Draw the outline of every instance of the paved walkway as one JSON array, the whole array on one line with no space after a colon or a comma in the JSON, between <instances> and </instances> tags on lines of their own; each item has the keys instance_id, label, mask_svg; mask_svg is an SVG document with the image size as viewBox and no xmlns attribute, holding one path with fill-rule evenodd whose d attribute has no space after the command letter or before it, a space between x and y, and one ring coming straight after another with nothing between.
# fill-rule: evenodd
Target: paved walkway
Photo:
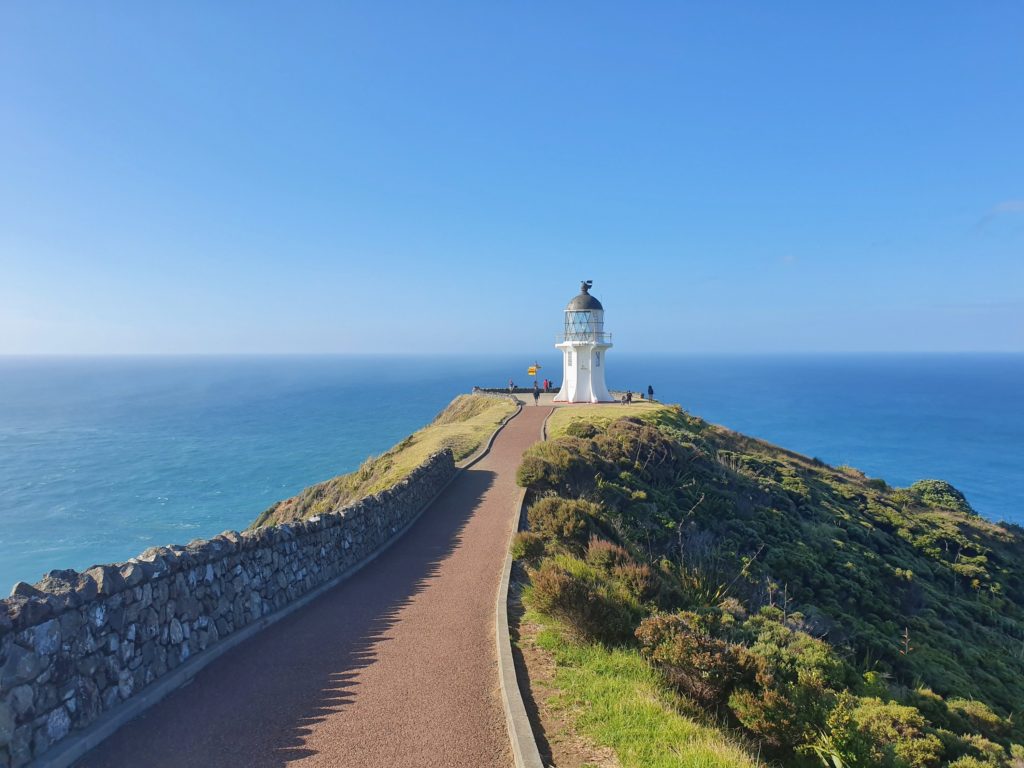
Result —
<instances>
[{"instance_id":1,"label":"paved walkway","mask_svg":"<svg viewBox=\"0 0 1024 768\"><path fill-rule=\"evenodd\" d=\"M539 438L541 423L551 408L528 406L505 427L486 458L460 475L398 542L350 579L210 664L191 682L131 722L79 762L83 766L305 766L416 768L425 767L508 768L512 761L499 691L494 632L495 598L517 494L514 478L522 451Z\"/></svg>"}]
</instances>

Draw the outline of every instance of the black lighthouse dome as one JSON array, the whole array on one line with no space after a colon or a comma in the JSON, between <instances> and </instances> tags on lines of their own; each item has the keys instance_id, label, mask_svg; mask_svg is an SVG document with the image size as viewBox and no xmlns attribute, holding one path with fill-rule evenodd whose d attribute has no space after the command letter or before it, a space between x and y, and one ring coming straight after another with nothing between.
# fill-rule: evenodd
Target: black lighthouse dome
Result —
<instances>
[{"instance_id":1,"label":"black lighthouse dome","mask_svg":"<svg viewBox=\"0 0 1024 768\"><path fill-rule=\"evenodd\" d=\"M566 311L570 311L603 310L602 303L588 292L592 286L593 280L581 281L581 290L580 294L573 298L566 307Z\"/></svg>"}]
</instances>

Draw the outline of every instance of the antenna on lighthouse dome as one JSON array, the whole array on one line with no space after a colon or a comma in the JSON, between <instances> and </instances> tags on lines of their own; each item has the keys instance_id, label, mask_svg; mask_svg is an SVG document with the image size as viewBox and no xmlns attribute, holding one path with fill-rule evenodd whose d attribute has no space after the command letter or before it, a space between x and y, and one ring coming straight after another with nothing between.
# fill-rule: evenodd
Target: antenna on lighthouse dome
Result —
<instances>
[{"instance_id":1,"label":"antenna on lighthouse dome","mask_svg":"<svg viewBox=\"0 0 1024 768\"><path fill-rule=\"evenodd\" d=\"M589 289L593 286L593 280L582 280L581 283L581 293L585 294L589 293Z\"/></svg>"}]
</instances>

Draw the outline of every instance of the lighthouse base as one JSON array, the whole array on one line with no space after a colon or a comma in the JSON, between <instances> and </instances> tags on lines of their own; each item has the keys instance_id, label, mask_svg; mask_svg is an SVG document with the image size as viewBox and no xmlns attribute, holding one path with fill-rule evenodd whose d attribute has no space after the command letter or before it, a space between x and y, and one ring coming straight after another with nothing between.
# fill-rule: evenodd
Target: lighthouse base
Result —
<instances>
[{"instance_id":1,"label":"lighthouse base","mask_svg":"<svg viewBox=\"0 0 1024 768\"><path fill-rule=\"evenodd\" d=\"M610 403L615 401L608 391L605 382L605 354L611 345L606 343L595 343L591 341L569 341L555 345L563 351L564 372L562 387L554 398L554 402L567 403Z\"/></svg>"}]
</instances>

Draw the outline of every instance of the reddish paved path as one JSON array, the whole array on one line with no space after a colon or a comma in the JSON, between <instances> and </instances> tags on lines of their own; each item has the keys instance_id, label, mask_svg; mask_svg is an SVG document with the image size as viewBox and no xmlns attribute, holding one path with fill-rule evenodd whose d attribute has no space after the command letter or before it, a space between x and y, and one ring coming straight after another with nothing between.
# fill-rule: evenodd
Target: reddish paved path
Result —
<instances>
[{"instance_id":1,"label":"reddish paved path","mask_svg":"<svg viewBox=\"0 0 1024 768\"><path fill-rule=\"evenodd\" d=\"M398 542L350 579L210 664L189 683L130 723L80 761L82 766L301 766L510 768L512 761L500 698L494 635L495 598L517 494L514 477L522 451L539 438L540 425L551 408L528 406L501 431L489 455L460 475Z\"/></svg>"}]
</instances>

